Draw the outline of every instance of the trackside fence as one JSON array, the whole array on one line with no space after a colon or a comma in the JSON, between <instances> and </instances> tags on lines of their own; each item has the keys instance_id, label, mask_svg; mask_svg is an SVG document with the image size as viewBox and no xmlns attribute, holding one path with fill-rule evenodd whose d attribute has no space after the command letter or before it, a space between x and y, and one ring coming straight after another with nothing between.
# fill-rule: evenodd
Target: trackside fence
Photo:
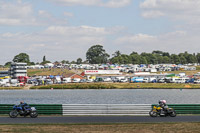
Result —
<instances>
[{"instance_id":1,"label":"trackside fence","mask_svg":"<svg viewBox=\"0 0 200 133\"><path fill-rule=\"evenodd\" d=\"M30 104L30 106L36 107L37 110L39 114L48 114L46 115L57 114L62 115L62 104ZM8 114L12 109L14 105L15 104L0 104L0 114Z\"/></svg>"},{"instance_id":2,"label":"trackside fence","mask_svg":"<svg viewBox=\"0 0 200 133\"><path fill-rule=\"evenodd\" d=\"M175 110L177 114L200 114L200 104L168 104L169 107L174 108L174 110ZM153 104L152 106L154 106Z\"/></svg>"},{"instance_id":3,"label":"trackside fence","mask_svg":"<svg viewBox=\"0 0 200 133\"><path fill-rule=\"evenodd\" d=\"M36 107L37 110L39 114L54 115L52 114L59 115L147 115L150 113L149 112L155 104L151 105L153 104L30 104L30 106ZM200 114L200 104L168 104L168 106L174 108L177 114ZM7 114L11 111L14 104L0 104L0 114Z\"/></svg>"},{"instance_id":4,"label":"trackside fence","mask_svg":"<svg viewBox=\"0 0 200 133\"><path fill-rule=\"evenodd\" d=\"M151 104L63 104L63 115L148 115L151 108Z\"/></svg>"}]
</instances>

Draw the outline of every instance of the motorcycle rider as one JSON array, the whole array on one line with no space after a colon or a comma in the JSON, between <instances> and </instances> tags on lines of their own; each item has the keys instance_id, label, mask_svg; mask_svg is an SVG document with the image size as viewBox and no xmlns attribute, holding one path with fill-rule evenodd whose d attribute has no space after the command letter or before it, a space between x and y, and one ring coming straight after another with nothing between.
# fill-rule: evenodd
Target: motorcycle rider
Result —
<instances>
[{"instance_id":1,"label":"motorcycle rider","mask_svg":"<svg viewBox=\"0 0 200 133\"><path fill-rule=\"evenodd\" d=\"M161 113L159 114L164 115L165 115L166 110L167 112L168 106L166 104L166 100L159 100L159 105L161 108Z\"/></svg>"},{"instance_id":2,"label":"motorcycle rider","mask_svg":"<svg viewBox=\"0 0 200 133\"><path fill-rule=\"evenodd\" d=\"M19 107L20 106L21 106L23 111L26 113L27 111L26 112L26 107L29 107L29 105L23 101L20 101Z\"/></svg>"}]
</instances>

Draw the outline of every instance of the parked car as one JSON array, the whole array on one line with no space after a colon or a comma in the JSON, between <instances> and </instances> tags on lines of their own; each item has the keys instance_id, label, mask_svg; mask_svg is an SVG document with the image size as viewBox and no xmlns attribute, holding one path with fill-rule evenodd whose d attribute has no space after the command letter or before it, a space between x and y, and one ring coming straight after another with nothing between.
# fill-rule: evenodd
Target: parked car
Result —
<instances>
[{"instance_id":1,"label":"parked car","mask_svg":"<svg viewBox=\"0 0 200 133\"><path fill-rule=\"evenodd\" d=\"M73 83L79 83L81 79L79 78L75 78L71 81L73 81Z\"/></svg>"},{"instance_id":2,"label":"parked car","mask_svg":"<svg viewBox=\"0 0 200 133\"><path fill-rule=\"evenodd\" d=\"M166 83L166 80L164 78L160 78L160 80L159 78L157 82L160 83Z\"/></svg>"},{"instance_id":3,"label":"parked car","mask_svg":"<svg viewBox=\"0 0 200 133\"><path fill-rule=\"evenodd\" d=\"M88 81L86 79L82 79L81 78L80 83L84 83Z\"/></svg>"},{"instance_id":4,"label":"parked car","mask_svg":"<svg viewBox=\"0 0 200 133\"><path fill-rule=\"evenodd\" d=\"M112 82L112 79L110 78L104 78L103 81L106 82Z\"/></svg>"},{"instance_id":5,"label":"parked car","mask_svg":"<svg viewBox=\"0 0 200 133\"><path fill-rule=\"evenodd\" d=\"M142 77L133 77L132 79L131 77L131 82L136 83L140 83L138 82L142 83L144 78Z\"/></svg>"},{"instance_id":6,"label":"parked car","mask_svg":"<svg viewBox=\"0 0 200 133\"><path fill-rule=\"evenodd\" d=\"M195 80L194 81L195 84L200 84L200 79L197 79Z\"/></svg>"},{"instance_id":7,"label":"parked car","mask_svg":"<svg viewBox=\"0 0 200 133\"><path fill-rule=\"evenodd\" d=\"M46 79L45 82L48 86L49 85L53 84L53 81L50 79Z\"/></svg>"},{"instance_id":8,"label":"parked car","mask_svg":"<svg viewBox=\"0 0 200 133\"><path fill-rule=\"evenodd\" d=\"M62 83L71 83L71 78L63 78Z\"/></svg>"},{"instance_id":9,"label":"parked car","mask_svg":"<svg viewBox=\"0 0 200 133\"><path fill-rule=\"evenodd\" d=\"M95 81L92 79L87 79L87 83L90 83Z\"/></svg>"},{"instance_id":10,"label":"parked car","mask_svg":"<svg viewBox=\"0 0 200 133\"><path fill-rule=\"evenodd\" d=\"M186 80L185 83L194 83L195 79L193 78Z\"/></svg>"},{"instance_id":11,"label":"parked car","mask_svg":"<svg viewBox=\"0 0 200 133\"><path fill-rule=\"evenodd\" d=\"M19 86L25 86L25 82L21 82L17 84L19 84Z\"/></svg>"},{"instance_id":12,"label":"parked car","mask_svg":"<svg viewBox=\"0 0 200 133\"><path fill-rule=\"evenodd\" d=\"M127 78L126 78L122 79L119 81L124 83L129 81L128 80Z\"/></svg>"}]
</instances>

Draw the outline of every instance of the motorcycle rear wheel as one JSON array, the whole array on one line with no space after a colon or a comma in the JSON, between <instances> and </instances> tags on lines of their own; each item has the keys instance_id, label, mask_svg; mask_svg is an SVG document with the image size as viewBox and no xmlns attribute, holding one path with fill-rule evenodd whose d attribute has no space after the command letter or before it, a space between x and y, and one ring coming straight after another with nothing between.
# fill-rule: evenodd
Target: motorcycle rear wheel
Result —
<instances>
[{"instance_id":1,"label":"motorcycle rear wheel","mask_svg":"<svg viewBox=\"0 0 200 133\"><path fill-rule=\"evenodd\" d=\"M157 117L158 113L157 115L157 112L153 111L152 109L149 113L150 116L153 117Z\"/></svg>"},{"instance_id":2,"label":"motorcycle rear wheel","mask_svg":"<svg viewBox=\"0 0 200 133\"><path fill-rule=\"evenodd\" d=\"M12 110L9 114L10 118L16 118L18 116L18 112L16 110Z\"/></svg>"},{"instance_id":3,"label":"motorcycle rear wheel","mask_svg":"<svg viewBox=\"0 0 200 133\"><path fill-rule=\"evenodd\" d=\"M170 116L171 117L176 117L176 113L177 112L173 111L169 114Z\"/></svg>"}]
</instances>

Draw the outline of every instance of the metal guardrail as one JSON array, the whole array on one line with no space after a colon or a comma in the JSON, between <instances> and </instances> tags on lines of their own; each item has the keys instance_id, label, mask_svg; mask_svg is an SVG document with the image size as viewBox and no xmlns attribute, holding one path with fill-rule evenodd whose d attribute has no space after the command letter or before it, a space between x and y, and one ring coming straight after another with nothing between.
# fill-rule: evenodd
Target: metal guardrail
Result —
<instances>
[{"instance_id":1,"label":"metal guardrail","mask_svg":"<svg viewBox=\"0 0 200 133\"><path fill-rule=\"evenodd\" d=\"M63 115L148 115L150 110L151 110L151 104L64 104L62 105L63 111Z\"/></svg>"},{"instance_id":2,"label":"metal guardrail","mask_svg":"<svg viewBox=\"0 0 200 133\"><path fill-rule=\"evenodd\" d=\"M37 110L39 114L45 114L49 115L53 114L66 115L149 115L149 112L155 104L151 105L153 104L30 104L30 106L36 107ZM200 104L168 104L168 106L174 108L177 114L200 114ZM11 111L14 104L0 104L0 114L7 114Z\"/></svg>"},{"instance_id":3,"label":"metal guardrail","mask_svg":"<svg viewBox=\"0 0 200 133\"><path fill-rule=\"evenodd\" d=\"M177 114L200 114L200 104L167 104L167 105L175 110ZM152 107L156 105L157 104L153 104Z\"/></svg>"},{"instance_id":4,"label":"metal guardrail","mask_svg":"<svg viewBox=\"0 0 200 133\"><path fill-rule=\"evenodd\" d=\"M39 114L50 114L48 115L53 114L58 114L62 115L62 104L30 104L30 106L36 107L37 110ZM8 113L12 110L12 106L13 108L14 104L0 104L0 114L10 114Z\"/></svg>"}]
</instances>

